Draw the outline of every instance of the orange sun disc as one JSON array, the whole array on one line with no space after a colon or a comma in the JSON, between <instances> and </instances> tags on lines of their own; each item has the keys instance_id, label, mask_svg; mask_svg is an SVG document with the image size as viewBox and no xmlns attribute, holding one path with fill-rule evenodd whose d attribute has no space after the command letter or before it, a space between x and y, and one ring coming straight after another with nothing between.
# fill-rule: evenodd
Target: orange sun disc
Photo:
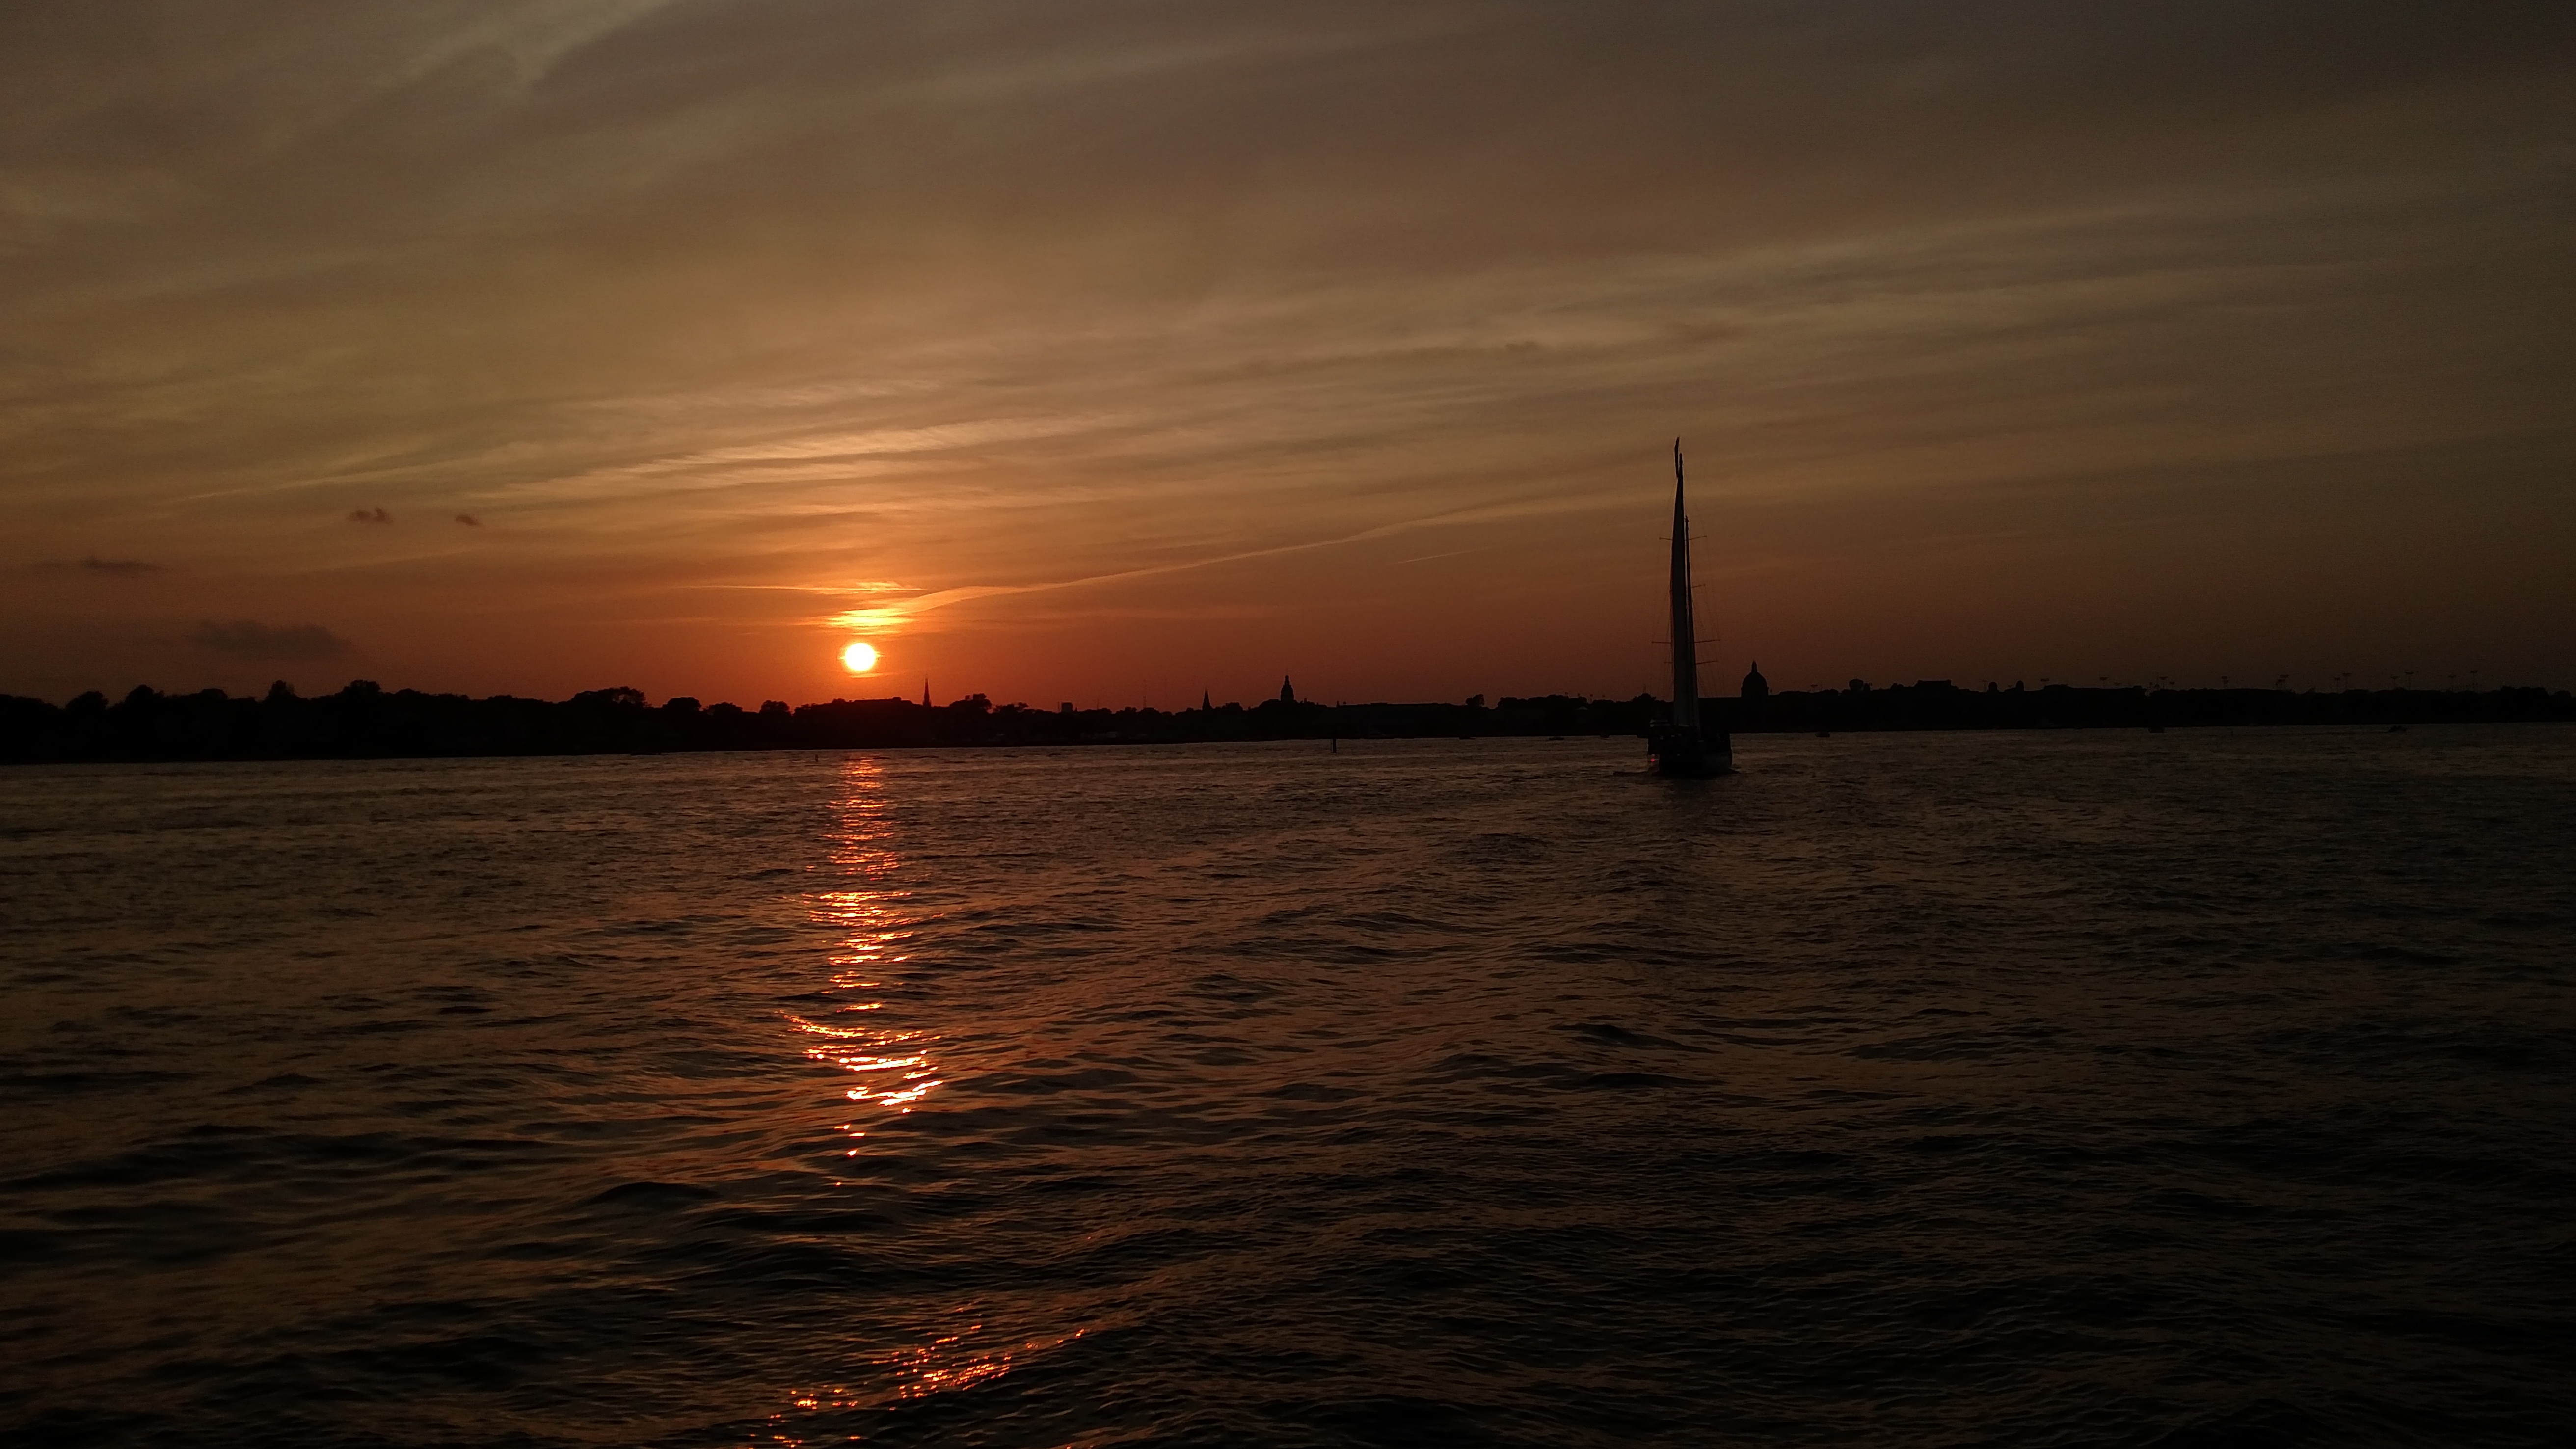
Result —
<instances>
[{"instance_id":1,"label":"orange sun disc","mask_svg":"<svg viewBox=\"0 0 2576 1449\"><path fill-rule=\"evenodd\" d=\"M855 674L865 674L874 668L878 661L878 651L865 641L851 642L842 652L841 659L846 669Z\"/></svg>"}]
</instances>

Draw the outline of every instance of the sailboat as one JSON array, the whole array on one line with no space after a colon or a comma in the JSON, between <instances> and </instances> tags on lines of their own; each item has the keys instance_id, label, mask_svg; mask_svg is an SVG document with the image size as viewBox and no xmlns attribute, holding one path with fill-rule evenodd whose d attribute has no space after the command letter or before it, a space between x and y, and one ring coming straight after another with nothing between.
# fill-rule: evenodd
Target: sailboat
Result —
<instances>
[{"instance_id":1,"label":"sailboat","mask_svg":"<svg viewBox=\"0 0 2576 1449\"><path fill-rule=\"evenodd\" d=\"M1656 774L1681 777L1707 777L1732 771L1731 742L1726 730L1707 730L1702 723L1697 672L1695 614L1689 551L1689 525L1685 506L1682 449L1677 437L1673 453L1676 484L1671 538L1670 619L1674 696L1669 721L1649 726L1649 761Z\"/></svg>"}]
</instances>

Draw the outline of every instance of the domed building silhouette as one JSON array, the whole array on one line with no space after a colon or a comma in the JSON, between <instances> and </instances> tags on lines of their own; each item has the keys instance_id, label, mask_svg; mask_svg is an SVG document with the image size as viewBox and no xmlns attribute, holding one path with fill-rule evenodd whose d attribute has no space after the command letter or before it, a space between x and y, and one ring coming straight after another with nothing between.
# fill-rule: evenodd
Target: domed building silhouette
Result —
<instances>
[{"instance_id":1,"label":"domed building silhouette","mask_svg":"<svg viewBox=\"0 0 2576 1449\"><path fill-rule=\"evenodd\" d=\"M1765 699L1770 693L1766 678L1759 672L1757 660L1743 679L1740 688L1740 696L1749 700Z\"/></svg>"}]
</instances>

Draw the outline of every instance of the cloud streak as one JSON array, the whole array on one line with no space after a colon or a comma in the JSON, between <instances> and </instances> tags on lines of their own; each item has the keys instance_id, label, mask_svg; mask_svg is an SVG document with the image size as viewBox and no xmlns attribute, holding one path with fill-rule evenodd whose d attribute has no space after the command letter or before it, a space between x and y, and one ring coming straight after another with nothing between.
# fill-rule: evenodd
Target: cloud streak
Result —
<instances>
[{"instance_id":1,"label":"cloud streak","mask_svg":"<svg viewBox=\"0 0 2576 1449\"><path fill-rule=\"evenodd\" d=\"M322 626L311 624L271 625L251 620L228 622L201 621L190 634L190 642L201 648L248 660L269 661L321 660L339 657L351 651L351 643Z\"/></svg>"},{"instance_id":2,"label":"cloud streak","mask_svg":"<svg viewBox=\"0 0 2576 1449\"><path fill-rule=\"evenodd\" d=\"M1629 9L1420 5L561 3L499 9L171 10L122 21L63 6L12 17L0 53L0 324L27 365L0 371L0 519L35 558L72 556L94 539L188 562L214 610L363 620L371 651L466 687L585 688L592 667L682 693L779 695L832 628L908 629L948 676L1051 697L1158 656L1210 671L1255 654L1368 656L1394 692L1497 693L1570 686L1631 620L1623 550L1654 529L1662 445L1687 434L1710 518L1740 522L1708 556L1755 573L1792 559L1815 580L1761 622L1785 669L1967 672L1887 620L1925 618L1985 649L2215 651L2225 636L2144 630L2176 562L2071 506L2115 474L2208 540L2271 535L2357 456L2427 458L2457 504L2338 512L2314 529L2315 596L2286 602L2251 564L2211 582L2278 652L2397 648L2375 609L2566 660L2576 612L2539 560L2576 522L2519 481L2576 465L2558 420L2576 372L2566 336L2576 25L2564 7L2490 6L2479 19L2333 6L1750 5ZM1021 649L1077 588L1128 590L1121 617L1277 620L1230 636L1144 628ZM2008 605L2060 587L2049 559L2078 554L2111 592L2007 642ZM2031 539L1958 587L1918 576L1906 539ZM1473 528L1475 551L1423 544L1400 589L1384 539ZM1356 631L1336 610L1359 598L1430 633ZM2399 567L2426 533L2475 538L2441 567ZM1399 685L1408 656L1489 672ZM851 579L905 579L910 597L839 594ZM2404 578L2403 599L2333 578ZM470 635L405 622L487 617ZM2527 601L2494 615L2486 579Z\"/></svg>"}]
</instances>

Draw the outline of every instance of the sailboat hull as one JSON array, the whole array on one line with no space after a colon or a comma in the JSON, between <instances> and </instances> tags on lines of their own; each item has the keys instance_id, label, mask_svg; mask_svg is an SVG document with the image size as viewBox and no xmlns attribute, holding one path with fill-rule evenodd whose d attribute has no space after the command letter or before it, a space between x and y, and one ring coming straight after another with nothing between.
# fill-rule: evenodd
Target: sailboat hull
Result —
<instances>
[{"instance_id":1,"label":"sailboat hull","mask_svg":"<svg viewBox=\"0 0 2576 1449\"><path fill-rule=\"evenodd\" d=\"M1732 772L1731 741L1723 732L1711 738L1696 729L1660 724L1651 729L1648 738L1650 769L1658 775L1681 778L1707 778Z\"/></svg>"}]
</instances>

